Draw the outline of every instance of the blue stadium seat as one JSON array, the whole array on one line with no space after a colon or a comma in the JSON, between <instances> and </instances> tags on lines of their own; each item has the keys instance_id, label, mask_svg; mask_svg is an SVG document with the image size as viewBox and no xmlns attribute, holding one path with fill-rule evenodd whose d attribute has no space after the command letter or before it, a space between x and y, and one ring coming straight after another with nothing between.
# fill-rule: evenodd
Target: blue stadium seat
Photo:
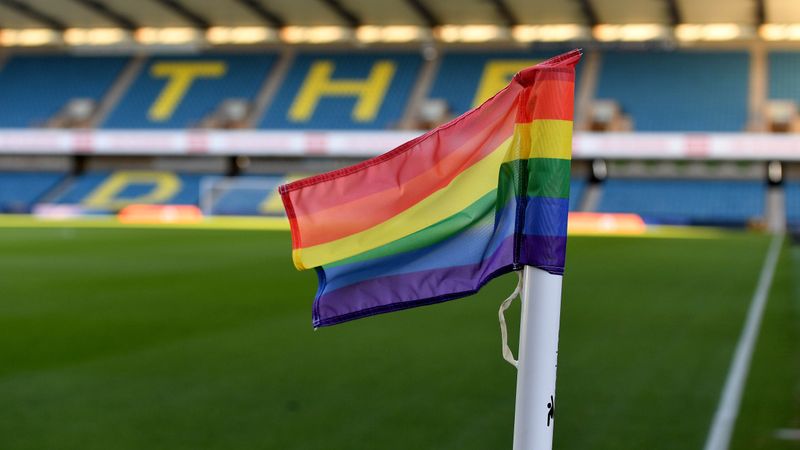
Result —
<instances>
[{"instance_id":1,"label":"blue stadium seat","mask_svg":"<svg viewBox=\"0 0 800 450\"><path fill-rule=\"evenodd\" d=\"M254 99L275 61L275 56L267 54L249 55L221 55L209 54L201 56L156 57L151 59L103 125L106 128L182 128L196 126L205 116L214 111L223 100L230 98Z\"/></svg>"},{"instance_id":2,"label":"blue stadium seat","mask_svg":"<svg viewBox=\"0 0 800 450\"><path fill-rule=\"evenodd\" d=\"M788 223L794 226L800 225L800 181L788 181L784 183L785 196L786 218Z\"/></svg>"},{"instance_id":3,"label":"blue stadium seat","mask_svg":"<svg viewBox=\"0 0 800 450\"><path fill-rule=\"evenodd\" d=\"M123 68L128 58L120 57L78 57L54 56L13 56L0 71L0 127L16 128L41 126L61 109L72 98L88 98L99 101Z\"/></svg>"},{"instance_id":4,"label":"blue stadium seat","mask_svg":"<svg viewBox=\"0 0 800 450\"><path fill-rule=\"evenodd\" d=\"M609 179L603 185L603 192L598 208L599 212L627 212L640 214L647 219L668 222L701 224L740 225L750 220L763 217L766 188L765 183L760 181L692 180L616 179Z\"/></svg>"},{"instance_id":5,"label":"blue stadium seat","mask_svg":"<svg viewBox=\"0 0 800 450\"><path fill-rule=\"evenodd\" d=\"M181 174L159 171L117 171L115 172L90 172L77 177L58 197L54 199L54 203L83 205L87 210L112 212L132 203L157 204L198 204L200 182L204 175L196 174Z\"/></svg>"},{"instance_id":6,"label":"blue stadium seat","mask_svg":"<svg viewBox=\"0 0 800 450\"><path fill-rule=\"evenodd\" d=\"M421 65L421 58L416 54L360 53L334 53L302 54L297 57L279 91L260 124L260 128L287 129L381 129L395 127L402 117Z\"/></svg>"},{"instance_id":7,"label":"blue stadium seat","mask_svg":"<svg viewBox=\"0 0 800 450\"><path fill-rule=\"evenodd\" d=\"M26 213L30 211L34 204L58 184L65 176L65 174L56 172L0 172L0 213Z\"/></svg>"},{"instance_id":8,"label":"blue stadium seat","mask_svg":"<svg viewBox=\"0 0 800 450\"><path fill-rule=\"evenodd\" d=\"M519 70L559 54L559 50L547 53L537 52L517 52L481 53L457 52L444 54L435 79L427 98L432 99L443 99L447 101L453 115L459 115L476 106L507 85L515 73ZM576 72L576 77L580 77L580 64Z\"/></svg>"},{"instance_id":9,"label":"blue stadium seat","mask_svg":"<svg viewBox=\"0 0 800 450\"><path fill-rule=\"evenodd\" d=\"M664 52L650 51L611 51L603 54L596 95L597 99L613 99L618 101L623 110L633 116L635 131L742 131L747 123L749 58L746 52L692 52L686 51Z\"/></svg>"},{"instance_id":10,"label":"blue stadium seat","mask_svg":"<svg viewBox=\"0 0 800 450\"><path fill-rule=\"evenodd\" d=\"M587 184L586 180L580 179L572 179L570 183L570 188L569 207L570 211L574 211L578 209L581 201L583 197Z\"/></svg>"},{"instance_id":11,"label":"blue stadium seat","mask_svg":"<svg viewBox=\"0 0 800 450\"><path fill-rule=\"evenodd\" d=\"M798 73L800 73L800 54L793 52L771 52L768 57L769 95L769 99L789 99L800 103L800 79L798 79Z\"/></svg>"}]
</instances>

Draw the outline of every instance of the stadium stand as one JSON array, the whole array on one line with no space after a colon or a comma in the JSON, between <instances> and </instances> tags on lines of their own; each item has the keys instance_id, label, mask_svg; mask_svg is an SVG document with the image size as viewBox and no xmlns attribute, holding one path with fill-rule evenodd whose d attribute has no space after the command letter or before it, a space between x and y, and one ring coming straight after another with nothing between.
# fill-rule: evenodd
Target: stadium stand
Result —
<instances>
[{"instance_id":1,"label":"stadium stand","mask_svg":"<svg viewBox=\"0 0 800 450\"><path fill-rule=\"evenodd\" d=\"M127 93L102 125L106 128L176 128L197 127L208 116L230 99L253 100L275 62L275 56L270 54L245 54L233 55L207 54L202 56L161 56L150 59Z\"/></svg>"},{"instance_id":2,"label":"stadium stand","mask_svg":"<svg viewBox=\"0 0 800 450\"><path fill-rule=\"evenodd\" d=\"M747 119L748 54L741 52L680 51L670 52L605 51L602 56L595 98L616 102L623 112L631 115L635 131L742 131ZM376 129L397 127L408 105L410 95L419 74L423 58L413 53L302 53L296 56L276 95L257 126L265 129ZM105 128L180 128L202 126L228 126L211 120L215 113L240 119L250 112L249 108L277 61L276 54L207 54L200 56L160 56L149 59L119 103L101 126ZM0 124L4 127L41 126L73 100L99 101L122 69L128 58L53 56L13 56L0 73L0 96L9 107L0 111ZM501 88L518 69L549 56L539 52L505 52L495 53L449 52L442 57L427 99L443 100L451 117L463 113ZM798 101L800 94L792 69L800 64L800 55L779 52L770 55L770 99ZM86 110L87 101L74 103L77 109Z\"/></svg>"},{"instance_id":3,"label":"stadium stand","mask_svg":"<svg viewBox=\"0 0 800 450\"><path fill-rule=\"evenodd\" d=\"M427 120L416 123L423 129L467 111L504 86L517 70L558 52L445 50L433 66L418 53L331 50L312 53L302 50L293 56L264 53L216 53L189 55L147 57L101 126L110 129L180 129L189 127L327 130L368 130L397 128L408 115L413 93L421 99ZM747 122L749 55L742 51L641 51L603 50L596 74L597 85L588 110L593 121L623 120L632 123L634 131L742 131ZM254 173L233 178L192 172L191 168L172 167L166 172L77 170L72 178L64 180L65 174L0 172L0 210L7 212L30 211L43 197L48 203L75 204L96 212L113 212L130 203L203 204L202 183L220 186L211 194L210 213L226 215L270 215L283 214L273 190L287 178L282 173L302 168L266 166ZM123 72L130 58L51 55L13 55L0 70L0 127L76 126L69 120L56 121L53 117L89 117ZM754 181L623 179L613 178L601 184L600 212L636 212L654 220L679 223L746 224L764 217L765 183ZM800 56L778 51L769 55L769 98L775 102L774 110L796 115L800 86L794 79L795 68L800 67ZM797 183L787 183L788 220L800 224L800 188ZM578 210L588 186L586 174L574 175L571 187L570 210ZM275 87L259 118L253 104L271 81ZM628 125L595 125L596 131L619 131ZM428 84L423 83L423 67L433 67ZM288 64L284 73L275 73L280 58ZM580 69L576 87L587 75Z\"/></svg>"},{"instance_id":4,"label":"stadium stand","mask_svg":"<svg viewBox=\"0 0 800 450\"><path fill-rule=\"evenodd\" d=\"M376 129L397 127L408 103L409 97L417 78L422 59L417 53L377 53L319 53L298 55L289 71L281 88L259 125L262 128L293 129Z\"/></svg>"},{"instance_id":5,"label":"stadium stand","mask_svg":"<svg viewBox=\"0 0 800 450\"><path fill-rule=\"evenodd\" d=\"M80 205L88 210L97 211L114 212L130 204L140 203L151 204L198 204L200 182L203 176L198 174L181 174L165 171L117 171L113 172L89 172L75 178L70 185L51 201L57 204L71 204Z\"/></svg>"},{"instance_id":6,"label":"stadium stand","mask_svg":"<svg viewBox=\"0 0 800 450\"><path fill-rule=\"evenodd\" d=\"M766 190L766 183L759 181L699 180L611 179L604 183L602 197L598 206L599 212L633 212L655 221L670 223L717 225L744 225L751 221L761 219L764 214L764 205Z\"/></svg>"},{"instance_id":7,"label":"stadium stand","mask_svg":"<svg viewBox=\"0 0 800 450\"><path fill-rule=\"evenodd\" d=\"M39 201L65 177L65 174L52 172L0 172L0 213L26 213L30 212L35 203Z\"/></svg>"},{"instance_id":8,"label":"stadium stand","mask_svg":"<svg viewBox=\"0 0 800 450\"><path fill-rule=\"evenodd\" d=\"M40 56L16 55L11 58L0 71L0 128L17 128L47 125L48 121L74 99L87 99L98 102L123 68L128 58L118 57L83 57L56 55Z\"/></svg>"},{"instance_id":9,"label":"stadium stand","mask_svg":"<svg viewBox=\"0 0 800 450\"><path fill-rule=\"evenodd\" d=\"M607 51L603 55L595 98L616 100L624 112L632 115L634 131L742 131L746 125L748 114L748 84L749 54L737 51L725 52L676 51L672 52L638 51Z\"/></svg>"}]
</instances>

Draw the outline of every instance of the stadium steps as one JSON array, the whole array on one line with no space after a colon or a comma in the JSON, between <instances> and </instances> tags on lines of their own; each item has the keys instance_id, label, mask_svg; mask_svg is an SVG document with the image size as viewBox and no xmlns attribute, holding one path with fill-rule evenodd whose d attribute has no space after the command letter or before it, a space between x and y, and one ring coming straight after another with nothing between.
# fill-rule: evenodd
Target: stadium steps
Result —
<instances>
[{"instance_id":1,"label":"stadium steps","mask_svg":"<svg viewBox=\"0 0 800 450\"><path fill-rule=\"evenodd\" d=\"M760 131L766 130L766 118L764 113L768 95L768 75L767 68L768 64L766 48L762 45L757 44L750 47L749 54L750 59L748 93L748 118L747 130Z\"/></svg>"},{"instance_id":2,"label":"stadium steps","mask_svg":"<svg viewBox=\"0 0 800 450\"><path fill-rule=\"evenodd\" d=\"M441 60L441 56L437 56L429 60L424 61L410 96L400 123L400 128L405 129L410 129L415 128L415 120L420 107L427 98L431 88L438 74Z\"/></svg>"},{"instance_id":3,"label":"stadium steps","mask_svg":"<svg viewBox=\"0 0 800 450\"><path fill-rule=\"evenodd\" d=\"M286 48L280 55L279 59L269 75L265 77L264 81L253 102L253 108L247 120L247 128L255 128L261 121L268 108L284 82L295 60L296 52L293 48Z\"/></svg>"},{"instance_id":4,"label":"stadium steps","mask_svg":"<svg viewBox=\"0 0 800 450\"><path fill-rule=\"evenodd\" d=\"M800 55L794 52L784 51L773 51L769 53L767 67L765 70L767 74L768 92L767 98L771 100L784 100L800 102L800 84L798 80L797 74L800 67Z\"/></svg>"},{"instance_id":5,"label":"stadium steps","mask_svg":"<svg viewBox=\"0 0 800 450\"><path fill-rule=\"evenodd\" d=\"M102 98L99 103L98 107L90 121L90 127L95 128L101 125L112 111L114 110L141 72L148 57L142 55L138 55L131 58L127 65L123 69L110 88Z\"/></svg>"},{"instance_id":6,"label":"stadium steps","mask_svg":"<svg viewBox=\"0 0 800 450\"><path fill-rule=\"evenodd\" d=\"M578 210L584 212L596 212L599 204L601 200L603 191L602 187L602 183L589 183L586 188L582 199L580 199L580 205Z\"/></svg>"},{"instance_id":7,"label":"stadium steps","mask_svg":"<svg viewBox=\"0 0 800 450\"><path fill-rule=\"evenodd\" d=\"M765 203L765 216L767 229L771 232L776 233L783 233L786 229L787 218L786 211L786 205L785 201L786 197L783 188L776 186L772 186L767 189Z\"/></svg>"},{"instance_id":8,"label":"stadium steps","mask_svg":"<svg viewBox=\"0 0 800 450\"><path fill-rule=\"evenodd\" d=\"M70 188L77 178L76 175L65 175L63 179L54 186L39 199L37 203L41 203L45 204L50 203L55 203L56 199L60 197L64 192Z\"/></svg>"}]
</instances>

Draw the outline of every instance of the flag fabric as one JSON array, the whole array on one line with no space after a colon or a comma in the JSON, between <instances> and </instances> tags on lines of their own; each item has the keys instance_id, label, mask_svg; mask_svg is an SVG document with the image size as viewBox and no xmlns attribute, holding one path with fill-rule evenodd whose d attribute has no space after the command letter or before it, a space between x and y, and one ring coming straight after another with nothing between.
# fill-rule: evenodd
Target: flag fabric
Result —
<instances>
[{"instance_id":1,"label":"flag fabric","mask_svg":"<svg viewBox=\"0 0 800 450\"><path fill-rule=\"evenodd\" d=\"M319 284L313 307L313 326L320 327L380 313L436 303L473 294L494 277L530 265L558 275L564 272L569 190L575 67L582 53L575 49L517 73L508 86L477 108L389 152L356 165L282 185L279 190L291 225L294 265L299 269L316 268Z\"/></svg>"}]
</instances>

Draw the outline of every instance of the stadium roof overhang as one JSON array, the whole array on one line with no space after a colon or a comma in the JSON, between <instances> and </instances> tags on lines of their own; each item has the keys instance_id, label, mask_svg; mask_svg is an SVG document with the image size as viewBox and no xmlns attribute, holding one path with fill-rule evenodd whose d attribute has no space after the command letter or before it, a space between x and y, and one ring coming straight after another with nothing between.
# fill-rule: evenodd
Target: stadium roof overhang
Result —
<instances>
[{"instance_id":1,"label":"stadium roof overhang","mask_svg":"<svg viewBox=\"0 0 800 450\"><path fill-rule=\"evenodd\" d=\"M774 41L800 40L800 4L792 0L459 0L444 1L422 0L49 0L0 0L0 46L116 46L209 44L214 45L278 43L306 44L323 43L397 43L420 42L463 43L554 41L558 42L623 41L653 41L676 42L765 40Z\"/></svg>"}]
</instances>

